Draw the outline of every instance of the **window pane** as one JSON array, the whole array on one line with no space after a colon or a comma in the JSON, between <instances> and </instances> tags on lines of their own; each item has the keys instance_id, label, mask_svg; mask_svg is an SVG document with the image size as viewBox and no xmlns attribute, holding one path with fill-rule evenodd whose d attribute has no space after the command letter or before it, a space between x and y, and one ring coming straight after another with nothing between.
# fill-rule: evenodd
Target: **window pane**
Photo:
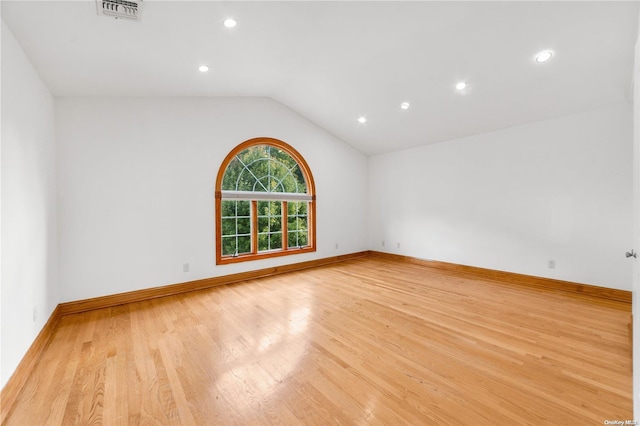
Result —
<instances>
[{"instance_id":1,"label":"window pane","mask_svg":"<svg viewBox=\"0 0 640 426\"><path fill-rule=\"evenodd\" d=\"M264 251L278 249L282 248L282 232L276 232L274 233L264 233L258 234L258 251Z\"/></svg>"},{"instance_id":2,"label":"window pane","mask_svg":"<svg viewBox=\"0 0 640 426\"><path fill-rule=\"evenodd\" d=\"M298 192L303 193L307 193L306 186L306 185L303 174L299 167L297 165L293 168L292 172L296 179L298 183Z\"/></svg>"},{"instance_id":3,"label":"window pane","mask_svg":"<svg viewBox=\"0 0 640 426\"><path fill-rule=\"evenodd\" d=\"M298 230L307 230L308 228L307 223L308 225L307 217L301 216L299 216L297 217L298 221Z\"/></svg>"},{"instance_id":4,"label":"window pane","mask_svg":"<svg viewBox=\"0 0 640 426\"><path fill-rule=\"evenodd\" d=\"M278 201L273 201L268 203L270 203L270 210L272 215L281 216L282 212L282 202Z\"/></svg>"},{"instance_id":5,"label":"window pane","mask_svg":"<svg viewBox=\"0 0 640 426\"><path fill-rule=\"evenodd\" d=\"M251 251L251 239L250 235L251 229L250 206L250 201L242 200L223 200L221 205L222 215L221 223L222 247L222 256L232 256L237 254L248 253Z\"/></svg>"},{"instance_id":6,"label":"window pane","mask_svg":"<svg viewBox=\"0 0 640 426\"><path fill-rule=\"evenodd\" d=\"M222 190L235 190L237 189L236 185L238 177L242 171L243 167L236 157L229 164L225 172L223 179L222 186Z\"/></svg>"},{"instance_id":7,"label":"window pane","mask_svg":"<svg viewBox=\"0 0 640 426\"><path fill-rule=\"evenodd\" d=\"M276 232L282 230L282 222L281 218L282 202L278 201L275 202L259 201L258 206L259 213L258 222L259 232Z\"/></svg>"},{"instance_id":8,"label":"window pane","mask_svg":"<svg viewBox=\"0 0 640 426\"><path fill-rule=\"evenodd\" d=\"M256 192L268 192L267 190L269 187L269 177L268 175L260 178L256 181L255 182L253 186L250 190Z\"/></svg>"},{"instance_id":9,"label":"window pane","mask_svg":"<svg viewBox=\"0 0 640 426\"><path fill-rule=\"evenodd\" d=\"M235 217L236 215L236 205L237 201L235 201L223 200L222 203L221 207L221 211L222 217Z\"/></svg>"},{"instance_id":10,"label":"window pane","mask_svg":"<svg viewBox=\"0 0 640 426\"><path fill-rule=\"evenodd\" d=\"M298 247L299 246L298 239L298 232L294 231L289 231L288 234L288 246L292 248L294 247Z\"/></svg>"},{"instance_id":11,"label":"window pane","mask_svg":"<svg viewBox=\"0 0 640 426\"><path fill-rule=\"evenodd\" d=\"M306 231L298 232L298 234L299 246L304 247L308 245L308 231L304 230Z\"/></svg>"},{"instance_id":12,"label":"window pane","mask_svg":"<svg viewBox=\"0 0 640 426\"><path fill-rule=\"evenodd\" d=\"M227 219L223 218L222 221L222 235L224 236L231 235L235 235L236 233L236 219L234 218Z\"/></svg>"},{"instance_id":13,"label":"window pane","mask_svg":"<svg viewBox=\"0 0 640 426\"><path fill-rule=\"evenodd\" d=\"M296 202L288 202L287 206L287 210L288 216L292 216L296 214L297 213L297 209L296 205L299 204Z\"/></svg>"},{"instance_id":14,"label":"window pane","mask_svg":"<svg viewBox=\"0 0 640 426\"><path fill-rule=\"evenodd\" d=\"M289 217L288 220L288 230L291 231L306 230L307 228L307 217L297 216L295 217Z\"/></svg>"},{"instance_id":15,"label":"window pane","mask_svg":"<svg viewBox=\"0 0 640 426\"><path fill-rule=\"evenodd\" d=\"M262 192L266 192L268 188L269 172L269 161L266 155L265 146L256 146L244 151L239 156L244 155L243 161L245 162L247 168L247 172L254 177L254 182L253 191Z\"/></svg>"},{"instance_id":16,"label":"window pane","mask_svg":"<svg viewBox=\"0 0 640 426\"><path fill-rule=\"evenodd\" d=\"M271 160L269 164L270 170L270 191L275 192L284 192L285 189L282 183L282 179L286 176L287 169L281 162Z\"/></svg>"},{"instance_id":17,"label":"window pane","mask_svg":"<svg viewBox=\"0 0 640 426\"><path fill-rule=\"evenodd\" d=\"M237 219L237 233L240 234L250 234L251 228L251 223L250 218L241 218Z\"/></svg>"},{"instance_id":18,"label":"window pane","mask_svg":"<svg viewBox=\"0 0 640 426\"><path fill-rule=\"evenodd\" d=\"M238 253L241 254L246 253L250 253L251 251L251 237L249 236L239 236L238 238L237 236L238 244Z\"/></svg>"},{"instance_id":19,"label":"window pane","mask_svg":"<svg viewBox=\"0 0 640 426\"><path fill-rule=\"evenodd\" d=\"M288 212L289 216L298 215L306 215L307 211L307 202L301 201L303 202L289 202L288 205Z\"/></svg>"},{"instance_id":20,"label":"window pane","mask_svg":"<svg viewBox=\"0 0 640 426\"><path fill-rule=\"evenodd\" d=\"M264 233L265 234L259 234L258 237L258 251L264 251L269 249L269 243L268 234Z\"/></svg>"},{"instance_id":21,"label":"window pane","mask_svg":"<svg viewBox=\"0 0 640 426\"><path fill-rule=\"evenodd\" d=\"M281 218L279 217L272 217L270 221L270 226L269 228L270 232L278 232L282 231L282 227Z\"/></svg>"},{"instance_id":22,"label":"window pane","mask_svg":"<svg viewBox=\"0 0 640 426\"><path fill-rule=\"evenodd\" d=\"M289 247L293 248L298 247L306 247L308 244L308 235L307 231L294 231L289 233Z\"/></svg>"},{"instance_id":23,"label":"window pane","mask_svg":"<svg viewBox=\"0 0 640 426\"><path fill-rule=\"evenodd\" d=\"M237 182L236 189L240 191L252 191L254 186L256 183L256 178L252 175L246 170L243 170L238 181Z\"/></svg>"},{"instance_id":24,"label":"window pane","mask_svg":"<svg viewBox=\"0 0 640 426\"><path fill-rule=\"evenodd\" d=\"M282 247L282 234L280 233L273 233L271 234L270 235L270 249L281 249Z\"/></svg>"},{"instance_id":25,"label":"window pane","mask_svg":"<svg viewBox=\"0 0 640 426\"><path fill-rule=\"evenodd\" d=\"M249 217L250 215L250 201L237 201L237 212L238 216L242 216Z\"/></svg>"},{"instance_id":26,"label":"window pane","mask_svg":"<svg viewBox=\"0 0 640 426\"><path fill-rule=\"evenodd\" d=\"M307 213L308 202L299 202L298 205L298 209L297 213L300 215L306 215Z\"/></svg>"},{"instance_id":27,"label":"window pane","mask_svg":"<svg viewBox=\"0 0 640 426\"><path fill-rule=\"evenodd\" d=\"M233 237L222 237L222 255L225 256L233 255L235 253L236 249L236 240L235 236Z\"/></svg>"},{"instance_id":28,"label":"window pane","mask_svg":"<svg viewBox=\"0 0 640 426\"><path fill-rule=\"evenodd\" d=\"M293 175L287 172L288 174L282 179L282 183L284 190L284 192L293 193L297 193L298 191L298 186L296 181Z\"/></svg>"},{"instance_id":29,"label":"window pane","mask_svg":"<svg viewBox=\"0 0 640 426\"><path fill-rule=\"evenodd\" d=\"M222 190L237 190L263 192L267 191L282 192L306 193L306 185L303 174L295 160L288 154L282 150L266 145L257 145L246 149L238 154L228 165L223 178Z\"/></svg>"},{"instance_id":30,"label":"window pane","mask_svg":"<svg viewBox=\"0 0 640 426\"><path fill-rule=\"evenodd\" d=\"M250 202L242 200L241 201L231 200L222 200L221 211L222 217L250 216Z\"/></svg>"}]
</instances>

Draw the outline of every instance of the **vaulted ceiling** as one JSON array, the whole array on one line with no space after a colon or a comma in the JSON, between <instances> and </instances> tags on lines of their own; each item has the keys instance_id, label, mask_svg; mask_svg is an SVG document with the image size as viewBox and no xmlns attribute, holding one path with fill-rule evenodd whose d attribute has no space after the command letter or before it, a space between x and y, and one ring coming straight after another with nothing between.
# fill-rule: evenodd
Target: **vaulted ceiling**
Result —
<instances>
[{"instance_id":1,"label":"vaulted ceiling","mask_svg":"<svg viewBox=\"0 0 640 426\"><path fill-rule=\"evenodd\" d=\"M300 1L274 2L159 1L145 0L140 22L97 16L95 1L2 1L2 16L54 96L265 96L281 102L368 155L437 142L605 106L630 100L634 44L637 37L638 2L457 2ZM546 63L536 63L535 54L550 49L554 56ZM238 22L235 28L226 28L222 22L230 16ZM454 88L461 80L468 84L464 91ZM205 74L197 70L203 63L210 68ZM410 102L410 109L400 109L402 102ZM356 121L365 116L366 124Z\"/></svg>"}]
</instances>

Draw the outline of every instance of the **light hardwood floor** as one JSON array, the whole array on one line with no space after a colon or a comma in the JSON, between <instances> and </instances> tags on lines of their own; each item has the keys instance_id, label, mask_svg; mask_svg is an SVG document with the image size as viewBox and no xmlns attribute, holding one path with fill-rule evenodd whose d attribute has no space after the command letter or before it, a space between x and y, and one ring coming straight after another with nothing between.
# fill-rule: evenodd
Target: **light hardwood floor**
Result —
<instances>
[{"instance_id":1,"label":"light hardwood floor","mask_svg":"<svg viewBox=\"0 0 640 426\"><path fill-rule=\"evenodd\" d=\"M630 304L520 287L400 262L370 257L338 264L175 296L62 317L51 342L27 382L5 424L13 425L132 424L230 425L262 424L511 425L602 425L605 420L632 419Z\"/></svg>"}]
</instances>

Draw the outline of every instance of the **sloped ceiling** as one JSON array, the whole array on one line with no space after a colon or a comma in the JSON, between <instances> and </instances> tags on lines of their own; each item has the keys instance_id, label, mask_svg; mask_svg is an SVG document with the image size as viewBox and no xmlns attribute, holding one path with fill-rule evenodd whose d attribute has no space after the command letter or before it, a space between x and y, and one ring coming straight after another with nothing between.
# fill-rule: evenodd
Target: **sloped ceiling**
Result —
<instances>
[{"instance_id":1,"label":"sloped ceiling","mask_svg":"<svg viewBox=\"0 0 640 426\"><path fill-rule=\"evenodd\" d=\"M368 155L423 145L629 101L639 2L345 2L268 2L160 1L146 0L140 23L97 16L95 1L2 1L2 18L11 29L54 96L266 96L283 103ZM536 64L535 54L549 48L555 53L549 63ZM230 30L221 24L226 17L236 18L238 25ZM454 88L458 81L468 82L462 93ZM207 74L197 71L201 63L211 67ZM412 104L408 111L400 108L402 101ZM364 125L357 120L361 115L368 119Z\"/></svg>"}]
</instances>

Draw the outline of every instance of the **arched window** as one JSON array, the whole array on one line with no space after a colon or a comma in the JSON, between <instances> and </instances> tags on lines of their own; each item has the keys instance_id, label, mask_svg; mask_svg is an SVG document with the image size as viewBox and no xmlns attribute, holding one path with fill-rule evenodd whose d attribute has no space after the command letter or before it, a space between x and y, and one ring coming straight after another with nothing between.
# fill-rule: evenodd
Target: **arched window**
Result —
<instances>
[{"instance_id":1,"label":"arched window","mask_svg":"<svg viewBox=\"0 0 640 426\"><path fill-rule=\"evenodd\" d=\"M294 149L283 141L270 138L256 138L244 142L231 151L224 160L218 172L216 183L216 263L221 264L307 252L315 251L315 188L312 175L303 157Z\"/></svg>"}]
</instances>

